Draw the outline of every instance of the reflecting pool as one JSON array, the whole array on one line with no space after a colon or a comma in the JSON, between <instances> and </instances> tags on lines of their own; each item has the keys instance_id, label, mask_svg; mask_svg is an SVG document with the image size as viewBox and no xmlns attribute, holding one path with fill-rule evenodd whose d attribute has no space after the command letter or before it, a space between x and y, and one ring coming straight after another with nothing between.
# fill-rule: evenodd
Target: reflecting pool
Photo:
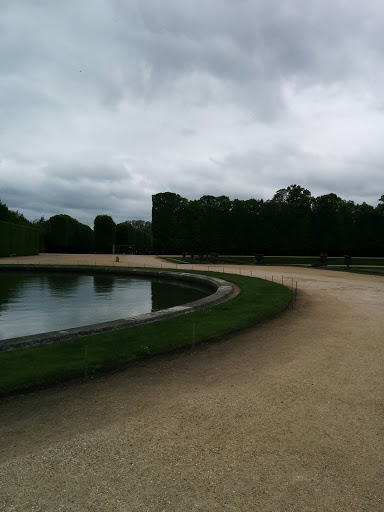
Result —
<instances>
[{"instance_id":1,"label":"reflecting pool","mask_svg":"<svg viewBox=\"0 0 384 512\"><path fill-rule=\"evenodd\" d=\"M195 285L111 274L98 274L92 275L72 273L0 272L0 341L9 338L88 325L96 323L135 316L197 300L212 293Z\"/></svg>"}]
</instances>

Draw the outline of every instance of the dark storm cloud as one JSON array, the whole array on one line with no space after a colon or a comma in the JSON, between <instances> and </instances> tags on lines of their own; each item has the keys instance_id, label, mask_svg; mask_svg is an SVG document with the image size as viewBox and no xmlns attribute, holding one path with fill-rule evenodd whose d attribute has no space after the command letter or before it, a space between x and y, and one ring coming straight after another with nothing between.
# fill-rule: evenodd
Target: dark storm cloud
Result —
<instances>
[{"instance_id":1,"label":"dark storm cloud","mask_svg":"<svg viewBox=\"0 0 384 512\"><path fill-rule=\"evenodd\" d=\"M384 162L380 149L384 123L382 98L384 35L384 6L378 1L309 0L285 1L208 0L203 2L158 1L86 0L49 3L42 0L2 0L0 7L0 199L32 218L70 212L80 220L92 224L94 215L109 212L118 221L130 218L150 218L152 193L168 190L193 198L204 194L270 198L276 190L295 182L310 189L314 195L335 191L340 197L375 203L384 190L381 172Z\"/></svg>"}]
</instances>

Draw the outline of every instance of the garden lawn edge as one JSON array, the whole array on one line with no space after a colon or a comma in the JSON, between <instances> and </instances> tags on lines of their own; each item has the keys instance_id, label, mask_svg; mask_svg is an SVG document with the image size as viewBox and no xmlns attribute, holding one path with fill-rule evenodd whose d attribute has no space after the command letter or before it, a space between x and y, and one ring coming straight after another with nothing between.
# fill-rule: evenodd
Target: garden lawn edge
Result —
<instances>
[{"instance_id":1,"label":"garden lawn edge","mask_svg":"<svg viewBox=\"0 0 384 512\"><path fill-rule=\"evenodd\" d=\"M230 300L209 308L178 317L161 320L148 324L139 325L124 329L92 335L51 345L0 354L0 395L37 388L74 378L85 378L96 373L118 368L140 359L180 350L204 342L217 340L257 324L264 320L275 316L287 308L291 301L291 290L280 284L252 277L226 274L225 279L239 287L241 292ZM188 271L192 273L221 278L222 274L208 271Z\"/></svg>"}]
</instances>

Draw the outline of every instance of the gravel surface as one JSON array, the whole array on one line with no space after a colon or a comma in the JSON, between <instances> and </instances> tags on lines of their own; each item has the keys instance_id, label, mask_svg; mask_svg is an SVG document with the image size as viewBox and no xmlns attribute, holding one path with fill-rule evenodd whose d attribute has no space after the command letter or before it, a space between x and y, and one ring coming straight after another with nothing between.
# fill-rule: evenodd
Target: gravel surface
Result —
<instances>
[{"instance_id":1,"label":"gravel surface","mask_svg":"<svg viewBox=\"0 0 384 512\"><path fill-rule=\"evenodd\" d=\"M273 320L220 342L199 347L193 352L140 362L123 371L83 383L74 383L3 399L0 406L0 511L61 512L109 511L150 512L244 511L261 512L288 511L329 512L384 511L384 313L384 277L282 267L242 267L241 271L280 281L299 283L296 307ZM128 263L158 266L160 260L127 256ZM226 272L238 272L238 267L226 266Z\"/></svg>"}]
</instances>

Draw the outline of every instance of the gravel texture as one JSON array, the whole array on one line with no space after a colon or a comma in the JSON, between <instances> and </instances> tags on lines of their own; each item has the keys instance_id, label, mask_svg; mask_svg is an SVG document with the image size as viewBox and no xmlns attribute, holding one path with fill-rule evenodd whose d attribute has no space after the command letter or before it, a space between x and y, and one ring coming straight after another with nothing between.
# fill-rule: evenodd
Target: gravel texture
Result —
<instances>
[{"instance_id":1,"label":"gravel texture","mask_svg":"<svg viewBox=\"0 0 384 512\"><path fill-rule=\"evenodd\" d=\"M242 267L241 272L281 280L288 284L298 282L298 294L295 308L268 322L218 343L201 346L194 351L140 362L123 371L83 383L73 383L23 395L4 398L0 404L0 511L60 512L113 511L145 512L286 511L331 512L384 511L384 311L384 278L323 270L275 267ZM160 260L127 256L128 264L158 265ZM227 265L226 272L238 272L238 267Z\"/></svg>"}]
</instances>

